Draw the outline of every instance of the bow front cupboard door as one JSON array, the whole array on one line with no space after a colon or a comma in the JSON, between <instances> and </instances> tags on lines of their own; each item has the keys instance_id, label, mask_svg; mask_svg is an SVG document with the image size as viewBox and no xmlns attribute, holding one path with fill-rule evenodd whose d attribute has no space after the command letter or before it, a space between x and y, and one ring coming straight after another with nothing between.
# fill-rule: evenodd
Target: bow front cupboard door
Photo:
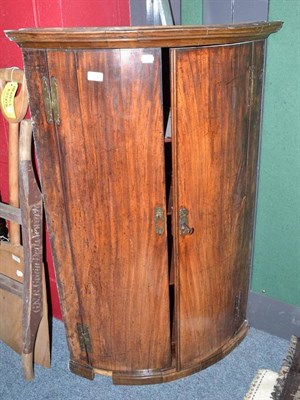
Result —
<instances>
[{"instance_id":1,"label":"bow front cupboard door","mask_svg":"<svg viewBox=\"0 0 300 400\"><path fill-rule=\"evenodd\" d=\"M259 134L265 38L282 27L280 21L215 27L157 27L46 29L11 31L6 34L22 47L34 130L34 136L61 304L70 354L70 370L92 380L95 372L112 376L114 383L123 384L161 383L185 376L203 369L222 358L241 341L247 332L246 309L250 270L257 174Z\"/></svg>"},{"instance_id":2,"label":"bow front cupboard door","mask_svg":"<svg viewBox=\"0 0 300 400\"><path fill-rule=\"evenodd\" d=\"M47 176L43 182L48 218L51 226L54 254L57 258L59 280L67 331L72 334L71 347L74 342L72 368L76 368L76 362L89 364L95 369L125 371L169 368L171 363L169 315L168 271L165 211L164 150L160 78L161 62L160 49L147 49L146 56L152 58L154 63L142 63L144 50L134 49L130 50L58 51L25 53L25 62L35 62L39 69L29 71L29 85L34 91L39 90L35 85L52 86L51 99L57 95L52 92L57 90L60 111L59 120L53 114L53 123L49 123L38 106L32 114L39 128L36 134L41 169ZM89 343L81 352L77 349L78 329L86 331ZM91 73L102 71L100 81L90 80ZM162 216L155 217L158 211L162 211ZM72 275L71 281L65 274ZM53 81L58 86L54 90Z\"/></svg>"},{"instance_id":3,"label":"bow front cupboard door","mask_svg":"<svg viewBox=\"0 0 300 400\"><path fill-rule=\"evenodd\" d=\"M263 67L264 42L206 47L195 49L171 49L173 94L174 172L175 185L174 224L179 233L176 237L177 273L177 299L179 364L182 369L209 358L224 347L241 327L245 319L249 279L255 196ZM180 217L182 210L188 210L188 225L192 230L190 234L182 233Z\"/></svg>"}]
</instances>

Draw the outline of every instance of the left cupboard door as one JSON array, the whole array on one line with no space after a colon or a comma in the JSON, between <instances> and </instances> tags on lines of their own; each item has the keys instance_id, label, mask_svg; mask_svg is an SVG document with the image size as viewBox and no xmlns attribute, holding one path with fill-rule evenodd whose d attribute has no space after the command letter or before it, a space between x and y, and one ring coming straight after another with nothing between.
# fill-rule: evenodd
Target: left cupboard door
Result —
<instances>
[{"instance_id":1,"label":"left cupboard door","mask_svg":"<svg viewBox=\"0 0 300 400\"><path fill-rule=\"evenodd\" d=\"M32 109L36 122L37 155L41 169L41 176L45 194L45 201L63 309L70 343L76 339L78 327L86 341L85 346L87 360L93 368L112 371L127 371L159 369L169 367L171 362L170 345L168 270L165 211L164 150L161 92L161 53L159 49L135 49L131 50L47 51L48 79L55 110L51 129L44 127L50 124ZM34 85L29 83L30 96L36 96ZM71 355L75 360L78 355ZM72 351L83 351L77 348Z\"/></svg>"}]
</instances>

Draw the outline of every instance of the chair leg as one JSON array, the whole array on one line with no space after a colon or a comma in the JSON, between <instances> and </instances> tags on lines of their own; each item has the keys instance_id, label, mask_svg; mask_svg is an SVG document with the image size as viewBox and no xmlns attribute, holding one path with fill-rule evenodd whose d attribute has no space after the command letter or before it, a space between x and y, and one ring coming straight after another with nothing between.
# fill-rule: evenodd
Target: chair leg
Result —
<instances>
[{"instance_id":1,"label":"chair leg","mask_svg":"<svg viewBox=\"0 0 300 400\"><path fill-rule=\"evenodd\" d=\"M30 380L34 378L33 365L33 354L36 337L39 325L43 315L43 289L42 285L43 277L42 246L42 218L43 214L42 197L36 182L32 163L31 152L32 126L29 120L21 121L20 138L20 203L22 221L22 234L24 254L24 297L23 301L22 336L22 360L24 375L25 379Z\"/></svg>"}]
</instances>

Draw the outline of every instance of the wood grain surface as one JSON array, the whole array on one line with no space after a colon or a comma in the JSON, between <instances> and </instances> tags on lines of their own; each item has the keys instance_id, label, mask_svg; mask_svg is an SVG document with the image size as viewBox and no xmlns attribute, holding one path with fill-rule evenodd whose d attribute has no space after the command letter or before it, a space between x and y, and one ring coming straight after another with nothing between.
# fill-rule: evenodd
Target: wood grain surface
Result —
<instances>
[{"instance_id":1,"label":"wood grain surface","mask_svg":"<svg viewBox=\"0 0 300 400\"><path fill-rule=\"evenodd\" d=\"M72 255L70 247L70 240L65 211L65 201L63 195L62 182L60 170L61 170L56 133L54 125L48 124L46 118L44 100L42 94L42 76L48 77L48 70L46 52L42 50L23 52L24 57L25 71L30 99L30 105L37 158L41 179L42 190L45 207L46 218L49 231L53 257L56 268L58 287L70 353L70 357L83 363L89 364L88 354L85 350L81 350L76 331L76 323L81 320L81 308L79 305L78 286L76 280L76 274L74 273Z\"/></svg>"},{"instance_id":2,"label":"wood grain surface","mask_svg":"<svg viewBox=\"0 0 300 400\"><path fill-rule=\"evenodd\" d=\"M172 50L173 84L173 134L175 138L174 172L174 230L178 232L177 216L181 207L186 207L189 211L189 225L194 228L194 234L186 236L177 235L175 243L177 296L176 303L178 316L179 368L185 367L207 357L231 338L244 321L250 263L250 254L255 193L261 80L253 75L261 76L262 68L262 44L255 45L249 43L243 44L196 49Z\"/></svg>"},{"instance_id":3,"label":"wood grain surface","mask_svg":"<svg viewBox=\"0 0 300 400\"><path fill-rule=\"evenodd\" d=\"M225 25L215 25L207 26L203 25L191 26L162 26L92 28L51 28L29 29L14 30L5 32L7 37L16 42L22 47L27 48L46 48L67 49L76 48L80 49L95 48L119 48L174 47L207 45L239 42L266 39L270 34L279 30L282 25L282 21L275 21L271 22L255 22L239 24Z\"/></svg>"},{"instance_id":4,"label":"wood grain surface","mask_svg":"<svg viewBox=\"0 0 300 400\"><path fill-rule=\"evenodd\" d=\"M51 176L47 177L51 186L56 188L55 198L63 208L56 211L56 219L64 218L70 239L70 252L74 278L77 282L79 303L82 323L89 328L92 349L89 353L89 359L95 368L114 370L149 369L164 368L170 365L169 309L166 228L163 235L157 235L154 222L155 208L160 205L166 213L164 181L163 140L160 70L160 50L106 50L94 52L48 52L49 77L54 76L58 81L61 122L57 129L56 155L44 154L42 162L49 166L58 162L61 170L53 170ZM88 80L88 71L103 73L103 82ZM51 134L45 132L37 142L50 142ZM57 270L67 270L64 259L60 256ZM67 254L63 243L56 243L57 252ZM64 227L56 225L55 235L62 236ZM70 285L64 272L61 277L64 287ZM142 55L150 56L151 63L142 63ZM69 301L63 296L63 303Z\"/></svg>"},{"instance_id":5,"label":"wood grain surface","mask_svg":"<svg viewBox=\"0 0 300 400\"><path fill-rule=\"evenodd\" d=\"M242 341L248 332L249 327L246 321L245 321L235 335L221 347L207 357L200 360L198 359L193 365L185 367L179 370L174 367L165 370L157 371L149 371L145 373L145 371L138 371L134 374L123 372L113 372L112 377L114 384L125 385L160 384L158 383L163 383L186 377L190 375L198 372L208 367L222 359Z\"/></svg>"},{"instance_id":6,"label":"wood grain surface","mask_svg":"<svg viewBox=\"0 0 300 400\"><path fill-rule=\"evenodd\" d=\"M63 313L71 356L70 370L89 379L98 371L111 375L116 383L153 383L169 381L198 371L225 356L247 333L245 318L251 256L257 173L264 45L264 38L282 27L280 22L207 27L113 28L25 30L7 34L24 47L42 46L48 50L23 49L39 167ZM170 49L171 77L172 139L164 145L163 105L169 112L169 83L162 71L169 69L167 53L155 48L161 45L179 47ZM42 86L43 79L50 86L54 78L57 83L59 119L46 120ZM179 212L182 207L188 210L189 235L180 235ZM90 343L80 346L77 332L78 326L89 333ZM165 171L168 185L172 184L167 230ZM159 221L159 229L154 221L158 208L165 214ZM173 248L167 249L167 235L174 235ZM173 253L170 289L168 279L170 258ZM216 46L180 48L204 44L220 44ZM164 151L164 146L170 148L172 156ZM138 45L150 48L129 49ZM174 351L171 363L171 340ZM174 331L171 338L170 333L172 323Z\"/></svg>"}]
</instances>

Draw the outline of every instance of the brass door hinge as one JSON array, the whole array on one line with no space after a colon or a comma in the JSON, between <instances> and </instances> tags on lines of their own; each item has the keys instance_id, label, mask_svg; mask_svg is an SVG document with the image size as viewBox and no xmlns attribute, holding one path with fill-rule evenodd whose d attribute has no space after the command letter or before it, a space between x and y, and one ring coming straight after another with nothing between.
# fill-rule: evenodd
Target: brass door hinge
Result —
<instances>
[{"instance_id":1,"label":"brass door hinge","mask_svg":"<svg viewBox=\"0 0 300 400\"><path fill-rule=\"evenodd\" d=\"M253 100L254 88L255 70L255 66L251 64L249 74L250 82L249 84L250 92L248 104L249 107L251 107Z\"/></svg>"},{"instance_id":2,"label":"brass door hinge","mask_svg":"<svg viewBox=\"0 0 300 400\"><path fill-rule=\"evenodd\" d=\"M46 116L47 121L49 124L53 124L53 120L56 125L60 125L60 113L59 102L58 89L58 85L57 81L55 77L51 77L50 82L50 89L49 84L47 77L43 76L42 79L42 89L44 101L44 105Z\"/></svg>"},{"instance_id":3,"label":"brass door hinge","mask_svg":"<svg viewBox=\"0 0 300 400\"><path fill-rule=\"evenodd\" d=\"M241 291L239 291L237 295L235 297L235 318L238 319L239 319L241 312Z\"/></svg>"},{"instance_id":4,"label":"brass door hinge","mask_svg":"<svg viewBox=\"0 0 300 400\"><path fill-rule=\"evenodd\" d=\"M81 351L86 351L90 353L92 352L92 347L90 335L89 330L87 326L80 323L77 323L76 328L77 326L77 333Z\"/></svg>"}]
</instances>

